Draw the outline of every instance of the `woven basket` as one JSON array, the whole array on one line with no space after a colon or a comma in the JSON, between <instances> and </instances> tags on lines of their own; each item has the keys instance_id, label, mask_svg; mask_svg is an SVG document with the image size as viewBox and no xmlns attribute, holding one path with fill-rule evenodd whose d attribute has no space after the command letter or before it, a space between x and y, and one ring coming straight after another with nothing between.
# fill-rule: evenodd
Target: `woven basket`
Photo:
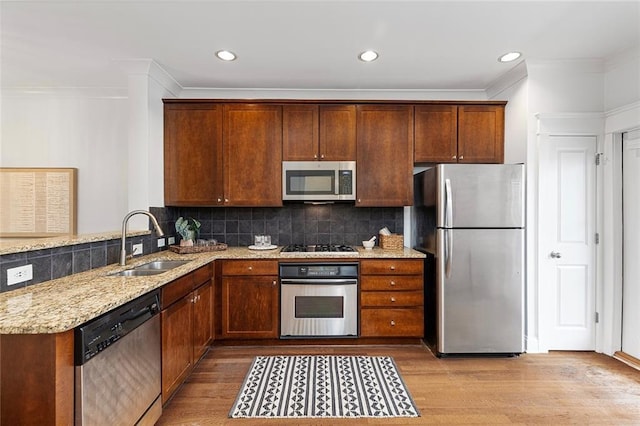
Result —
<instances>
[{"instance_id":1,"label":"woven basket","mask_svg":"<svg viewBox=\"0 0 640 426\"><path fill-rule=\"evenodd\" d=\"M220 251L227 249L227 244L223 243L218 243L220 244L205 246L186 246L170 245L169 248L170 251L180 254L199 253L203 252Z\"/></svg>"},{"instance_id":2,"label":"woven basket","mask_svg":"<svg viewBox=\"0 0 640 426\"><path fill-rule=\"evenodd\" d=\"M404 245L403 240L403 235L398 234L384 235L380 234L379 237L380 242L380 246L382 249L397 250L403 249Z\"/></svg>"}]
</instances>

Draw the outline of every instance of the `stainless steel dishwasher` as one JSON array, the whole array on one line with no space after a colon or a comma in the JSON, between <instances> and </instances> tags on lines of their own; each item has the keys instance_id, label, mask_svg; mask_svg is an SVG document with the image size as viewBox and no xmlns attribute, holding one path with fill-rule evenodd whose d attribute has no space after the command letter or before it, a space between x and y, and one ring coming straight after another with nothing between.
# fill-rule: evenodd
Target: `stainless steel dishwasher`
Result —
<instances>
[{"instance_id":1,"label":"stainless steel dishwasher","mask_svg":"<svg viewBox=\"0 0 640 426\"><path fill-rule=\"evenodd\" d=\"M162 413L161 397L161 344L159 306L159 292L154 291L136 299L76 328L75 335L75 425L154 425Z\"/></svg>"}]
</instances>

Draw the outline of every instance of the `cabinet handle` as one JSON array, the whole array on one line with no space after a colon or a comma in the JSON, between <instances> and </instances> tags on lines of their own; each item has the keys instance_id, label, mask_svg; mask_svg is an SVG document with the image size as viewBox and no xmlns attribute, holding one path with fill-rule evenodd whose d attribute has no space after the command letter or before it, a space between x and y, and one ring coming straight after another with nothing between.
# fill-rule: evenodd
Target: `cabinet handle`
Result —
<instances>
[{"instance_id":1,"label":"cabinet handle","mask_svg":"<svg viewBox=\"0 0 640 426\"><path fill-rule=\"evenodd\" d=\"M397 285L396 284L396 282L392 280L391 282L390 280L390 285L393 286Z\"/></svg>"},{"instance_id":2,"label":"cabinet handle","mask_svg":"<svg viewBox=\"0 0 640 426\"><path fill-rule=\"evenodd\" d=\"M396 324L397 323L393 320L391 320L390 324L391 326L395 326Z\"/></svg>"},{"instance_id":3,"label":"cabinet handle","mask_svg":"<svg viewBox=\"0 0 640 426\"><path fill-rule=\"evenodd\" d=\"M396 298L394 297L392 297L390 298L391 302L396 302Z\"/></svg>"}]
</instances>

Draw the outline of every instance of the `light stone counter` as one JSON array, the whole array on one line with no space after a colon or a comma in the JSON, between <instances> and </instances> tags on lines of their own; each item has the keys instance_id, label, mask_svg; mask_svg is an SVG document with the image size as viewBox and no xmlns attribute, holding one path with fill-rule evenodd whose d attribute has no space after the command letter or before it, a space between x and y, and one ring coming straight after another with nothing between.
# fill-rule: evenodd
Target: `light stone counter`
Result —
<instances>
[{"instance_id":1,"label":"light stone counter","mask_svg":"<svg viewBox=\"0 0 640 426\"><path fill-rule=\"evenodd\" d=\"M230 247L226 250L194 254L178 254L168 251L138 257L130 261L127 266L112 265L11 291L0 294L0 334L43 334L63 332L74 328L135 298L160 287L192 271L217 259L263 259L288 260L329 258L323 256L287 255L279 253L281 248L267 251L256 251L240 247ZM188 263L158 275L127 277L109 275L153 260L191 260ZM382 250L377 247L371 251L359 246L356 254L348 257L336 256L331 260L379 259L384 258L425 258L424 254L411 249L397 250Z\"/></svg>"}]
</instances>

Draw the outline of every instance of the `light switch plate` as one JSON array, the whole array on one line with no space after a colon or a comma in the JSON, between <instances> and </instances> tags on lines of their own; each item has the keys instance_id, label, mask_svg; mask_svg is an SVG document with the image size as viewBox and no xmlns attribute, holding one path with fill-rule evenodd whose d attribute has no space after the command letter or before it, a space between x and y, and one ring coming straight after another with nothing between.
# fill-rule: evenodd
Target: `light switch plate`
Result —
<instances>
[{"instance_id":1,"label":"light switch plate","mask_svg":"<svg viewBox=\"0 0 640 426\"><path fill-rule=\"evenodd\" d=\"M163 237L157 239L157 247L159 248L164 247L166 243L165 242L165 238Z\"/></svg>"},{"instance_id":2,"label":"light switch plate","mask_svg":"<svg viewBox=\"0 0 640 426\"><path fill-rule=\"evenodd\" d=\"M171 236L169 237L168 238L168 244L171 245L175 244L175 237Z\"/></svg>"}]
</instances>

